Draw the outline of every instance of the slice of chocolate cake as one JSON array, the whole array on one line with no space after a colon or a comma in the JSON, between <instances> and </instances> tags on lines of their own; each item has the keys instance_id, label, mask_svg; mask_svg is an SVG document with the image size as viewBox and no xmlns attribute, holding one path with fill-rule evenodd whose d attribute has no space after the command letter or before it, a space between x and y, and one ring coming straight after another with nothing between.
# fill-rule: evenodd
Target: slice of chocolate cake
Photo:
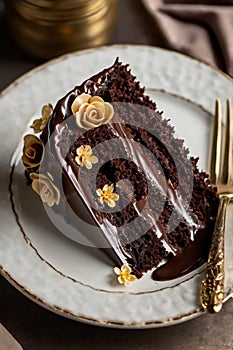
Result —
<instances>
[{"instance_id":1,"label":"slice of chocolate cake","mask_svg":"<svg viewBox=\"0 0 233 350\"><path fill-rule=\"evenodd\" d=\"M174 137L174 129L156 108L156 104L148 97L129 69L117 59L113 66L88 79L81 85L76 87L58 102L40 137L41 141L45 146L42 160L39 167L26 167L35 191L41 195L42 200L63 216L68 223L70 219L70 210L84 221L96 226L96 234L89 235L89 240L108 254L117 266L116 272L119 276L118 281L127 285L129 281L134 279L130 273L139 278L146 272L166 263L158 272L154 277L159 279L176 277L189 271L200 264L206 256L216 214L218 200L215 189L210 186L207 174L198 170L197 160L188 155L188 150L183 145L183 141Z\"/></svg>"}]
</instances>

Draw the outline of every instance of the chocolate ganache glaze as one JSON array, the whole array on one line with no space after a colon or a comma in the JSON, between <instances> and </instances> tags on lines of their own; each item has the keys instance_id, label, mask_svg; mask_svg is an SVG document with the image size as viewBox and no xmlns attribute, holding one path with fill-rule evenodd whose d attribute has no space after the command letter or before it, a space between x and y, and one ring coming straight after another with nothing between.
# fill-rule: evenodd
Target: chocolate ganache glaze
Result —
<instances>
[{"instance_id":1,"label":"chocolate ganache glaze","mask_svg":"<svg viewBox=\"0 0 233 350\"><path fill-rule=\"evenodd\" d=\"M85 221L101 229L97 235L88 238L98 247L108 254L117 266L128 264L139 279L143 273L158 267L153 273L153 278L159 280L175 278L187 273L201 264L207 256L218 204L216 189L210 186L207 173L198 170L197 160L188 155L188 150L183 145L183 141L174 137L174 129L156 108L156 104L148 97L129 69L117 59L113 66L88 79L82 84L76 87L58 102L46 129L41 136L47 143L47 152L41 168L53 174L62 169L62 182L65 195L56 210L69 222L68 207ZM88 130L78 127L71 108L75 98L83 93L100 97L113 106L114 114L110 122ZM88 171L80 167L75 160L77 148L88 144L100 161ZM112 184L119 197L114 210L110 210L106 204L100 205L96 191Z\"/></svg>"}]
</instances>

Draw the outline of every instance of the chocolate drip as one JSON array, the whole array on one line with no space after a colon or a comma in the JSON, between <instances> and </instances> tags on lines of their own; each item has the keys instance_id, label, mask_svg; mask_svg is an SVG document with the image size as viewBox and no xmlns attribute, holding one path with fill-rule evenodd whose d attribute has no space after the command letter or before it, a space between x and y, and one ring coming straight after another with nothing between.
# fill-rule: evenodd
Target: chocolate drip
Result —
<instances>
[{"instance_id":1,"label":"chocolate drip","mask_svg":"<svg viewBox=\"0 0 233 350\"><path fill-rule=\"evenodd\" d=\"M170 255L166 263L159 267L153 272L152 277L155 280L160 281L164 281L174 279L183 276L197 268L201 265L207 260L210 247L211 240L211 236L213 229L213 225L209 225L211 226L198 231L193 242L190 243L187 247L183 249L182 254L174 256Z\"/></svg>"}]
</instances>

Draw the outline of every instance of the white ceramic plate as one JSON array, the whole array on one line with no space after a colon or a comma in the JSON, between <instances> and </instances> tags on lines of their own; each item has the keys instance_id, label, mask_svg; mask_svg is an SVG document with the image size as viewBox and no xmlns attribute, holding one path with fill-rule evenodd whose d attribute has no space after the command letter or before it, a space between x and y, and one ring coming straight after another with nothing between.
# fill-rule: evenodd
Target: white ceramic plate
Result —
<instances>
[{"instance_id":1,"label":"white ceramic plate","mask_svg":"<svg viewBox=\"0 0 233 350\"><path fill-rule=\"evenodd\" d=\"M166 116L172 119L179 136L185 139L186 144L191 150L191 154L200 156L200 168L207 169L207 157L212 119L211 114L216 96L224 100L229 97L233 97L233 81L228 77L197 61L176 53L147 46L117 45L67 55L42 66L19 79L1 94L0 101L1 192L0 266L3 275L16 287L34 301L55 312L74 319L95 324L126 328L156 327L173 324L190 319L202 313L199 303L199 287L202 277L203 266L185 277L167 282L153 282L149 273L128 288L113 283L112 263L96 249L79 245L63 235L50 223L38 198L25 183L22 164L13 161L10 166L11 158L21 141L32 115L39 111L41 106L49 102L54 103L68 91L95 73L111 65L117 56L125 63L130 63L133 72L145 87L158 105L158 110L164 110ZM226 299L230 295L233 284L229 277L226 289ZM232 259L230 258L226 273L232 272ZM228 221L232 224L232 217Z\"/></svg>"}]
</instances>

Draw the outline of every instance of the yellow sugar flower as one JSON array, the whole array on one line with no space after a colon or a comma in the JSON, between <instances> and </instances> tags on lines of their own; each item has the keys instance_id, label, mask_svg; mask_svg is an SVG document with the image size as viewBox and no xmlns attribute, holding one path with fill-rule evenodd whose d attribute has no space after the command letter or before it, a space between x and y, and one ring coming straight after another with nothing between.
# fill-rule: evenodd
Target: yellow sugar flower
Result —
<instances>
[{"instance_id":1,"label":"yellow sugar flower","mask_svg":"<svg viewBox=\"0 0 233 350\"><path fill-rule=\"evenodd\" d=\"M113 184L111 185L110 186L106 184L103 188L101 191L101 189L97 189L96 192L99 197L99 201L102 205L105 201L108 205L108 206L112 208L115 207L116 203L115 203L118 199L119 201L119 195L113 192L114 190L114 186Z\"/></svg>"},{"instance_id":2,"label":"yellow sugar flower","mask_svg":"<svg viewBox=\"0 0 233 350\"><path fill-rule=\"evenodd\" d=\"M120 269L117 267L114 268L114 272L118 275L118 281L120 284L124 284L125 286L129 286L130 284L131 283L136 281L137 279L137 277L135 275L131 274L131 268L127 265L125 264L121 266L121 269Z\"/></svg>"},{"instance_id":3,"label":"yellow sugar flower","mask_svg":"<svg viewBox=\"0 0 233 350\"><path fill-rule=\"evenodd\" d=\"M88 169L90 169L92 168L92 164L94 164L98 163L98 159L97 157L92 155L92 150L90 146L88 145L82 145L76 149L76 151L77 157L76 155L75 160L79 166L84 166Z\"/></svg>"}]
</instances>

